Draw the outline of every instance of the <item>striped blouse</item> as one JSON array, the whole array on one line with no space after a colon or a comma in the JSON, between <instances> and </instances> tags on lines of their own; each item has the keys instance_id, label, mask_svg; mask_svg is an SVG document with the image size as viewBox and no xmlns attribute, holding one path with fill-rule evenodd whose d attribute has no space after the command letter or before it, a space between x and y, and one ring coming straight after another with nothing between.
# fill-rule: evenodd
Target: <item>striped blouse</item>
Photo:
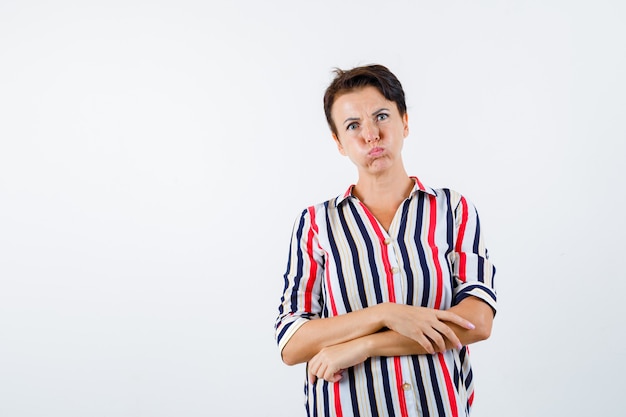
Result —
<instances>
[{"instance_id":1,"label":"striped blouse","mask_svg":"<svg viewBox=\"0 0 626 417\"><path fill-rule=\"evenodd\" d=\"M353 185L343 195L304 210L294 225L284 281L284 289L275 326L275 336L281 351L298 328L309 320L335 316L385 302L401 303L445 310L469 296L477 297L490 305L495 311L496 297L494 286L495 269L488 258L475 207L461 195L449 189L434 189L424 186L415 176L415 185L409 196L400 206L387 232L352 192ZM392 357L373 357L345 371L342 379L335 384L319 379L312 385L305 379L306 415L323 417L332 416L468 416L473 399L473 381L468 346L436 354Z\"/></svg>"}]
</instances>

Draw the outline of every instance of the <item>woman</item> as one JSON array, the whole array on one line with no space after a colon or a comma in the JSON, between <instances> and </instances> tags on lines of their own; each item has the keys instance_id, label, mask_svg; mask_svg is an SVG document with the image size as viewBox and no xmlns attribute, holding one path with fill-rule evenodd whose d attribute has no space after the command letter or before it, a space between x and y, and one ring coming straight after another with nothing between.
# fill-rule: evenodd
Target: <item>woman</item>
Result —
<instances>
[{"instance_id":1,"label":"woman","mask_svg":"<svg viewBox=\"0 0 626 417\"><path fill-rule=\"evenodd\" d=\"M282 299L276 324L276 336L283 361L290 365L307 362L306 405L308 416L450 416L469 415L473 397L473 380L467 345L489 337L495 312L496 298L493 282L495 269L488 259L475 207L460 194L448 189L431 189L405 171L400 151L409 131L404 92L398 79L383 65L371 65L346 71L338 70L324 97L325 114L339 152L351 159L358 171L358 181L341 196L305 209L294 225Z\"/></svg>"}]
</instances>

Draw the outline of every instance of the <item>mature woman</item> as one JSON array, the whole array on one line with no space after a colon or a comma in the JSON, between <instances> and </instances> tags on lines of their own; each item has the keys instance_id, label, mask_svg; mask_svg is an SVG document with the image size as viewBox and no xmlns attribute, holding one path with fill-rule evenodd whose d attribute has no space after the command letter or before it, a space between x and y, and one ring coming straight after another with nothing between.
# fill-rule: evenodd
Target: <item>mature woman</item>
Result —
<instances>
[{"instance_id":1,"label":"mature woman","mask_svg":"<svg viewBox=\"0 0 626 417\"><path fill-rule=\"evenodd\" d=\"M358 181L342 195L304 210L294 225L282 298L276 323L276 336L283 361L289 365L306 362L308 377L305 384L307 414L313 416L468 416L473 398L473 380L467 345L489 337L496 306L494 283L495 269L488 259L476 210L466 198L450 189L431 189L405 171L401 154L403 143L409 132L404 92L398 79L384 66L373 65L338 71L324 96L324 111L339 152L351 159L358 171Z\"/></svg>"}]
</instances>

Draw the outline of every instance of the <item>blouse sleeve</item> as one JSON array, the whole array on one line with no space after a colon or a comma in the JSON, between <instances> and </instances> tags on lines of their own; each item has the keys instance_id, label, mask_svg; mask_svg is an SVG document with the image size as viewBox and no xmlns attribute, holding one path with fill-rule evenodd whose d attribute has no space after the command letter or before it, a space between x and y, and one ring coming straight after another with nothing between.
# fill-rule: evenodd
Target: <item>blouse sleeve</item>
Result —
<instances>
[{"instance_id":1,"label":"blouse sleeve","mask_svg":"<svg viewBox=\"0 0 626 417\"><path fill-rule=\"evenodd\" d=\"M315 221L315 209L311 207L302 212L299 218L294 224L289 251L287 266L284 276L284 288L279 307L279 312L275 325L275 337L281 352L294 333L305 323L309 320L319 318L323 305L321 298L321 291L324 272L324 260L323 251L320 249Z\"/></svg>"},{"instance_id":2,"label":"blouse sleeve","mask_svg":"<svg viewBox=\"0 0 626 417\"><path fill-rule=\"evenodd\" d=\"M475 206L463 196L460 196L454 212L455 227L454 231L455 245L454 251L455 257L453 264L453 270L455 285L453 292L453 305L457 304L467 297L472 296L479 298L491 306L495 315L496 309L496 292L494 284L494 280L496 269L490 261L481 231L479 218Z\"/></svg>"}]
</instances>

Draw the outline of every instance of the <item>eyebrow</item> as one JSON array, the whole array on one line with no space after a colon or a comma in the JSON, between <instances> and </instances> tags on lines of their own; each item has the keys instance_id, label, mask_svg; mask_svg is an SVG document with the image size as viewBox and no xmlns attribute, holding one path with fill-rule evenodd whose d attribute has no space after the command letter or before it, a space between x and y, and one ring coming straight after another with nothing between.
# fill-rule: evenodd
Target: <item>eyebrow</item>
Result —
<instances>
[{"instance_id":1,"label":"eyebrow","mask_svg":"<svg viewBox=\"0 0 626 417\"><path fill-rule=\"evenodd\" d=\"M350 117L346 119L345 119L343 123L343 125L344 125L349 122L358 121L361 119L357 117ZM381 108L370 114L373 116L375 116L380 113L384 111L391 111L387 108Z\"/></svg>"}]
</instances>

